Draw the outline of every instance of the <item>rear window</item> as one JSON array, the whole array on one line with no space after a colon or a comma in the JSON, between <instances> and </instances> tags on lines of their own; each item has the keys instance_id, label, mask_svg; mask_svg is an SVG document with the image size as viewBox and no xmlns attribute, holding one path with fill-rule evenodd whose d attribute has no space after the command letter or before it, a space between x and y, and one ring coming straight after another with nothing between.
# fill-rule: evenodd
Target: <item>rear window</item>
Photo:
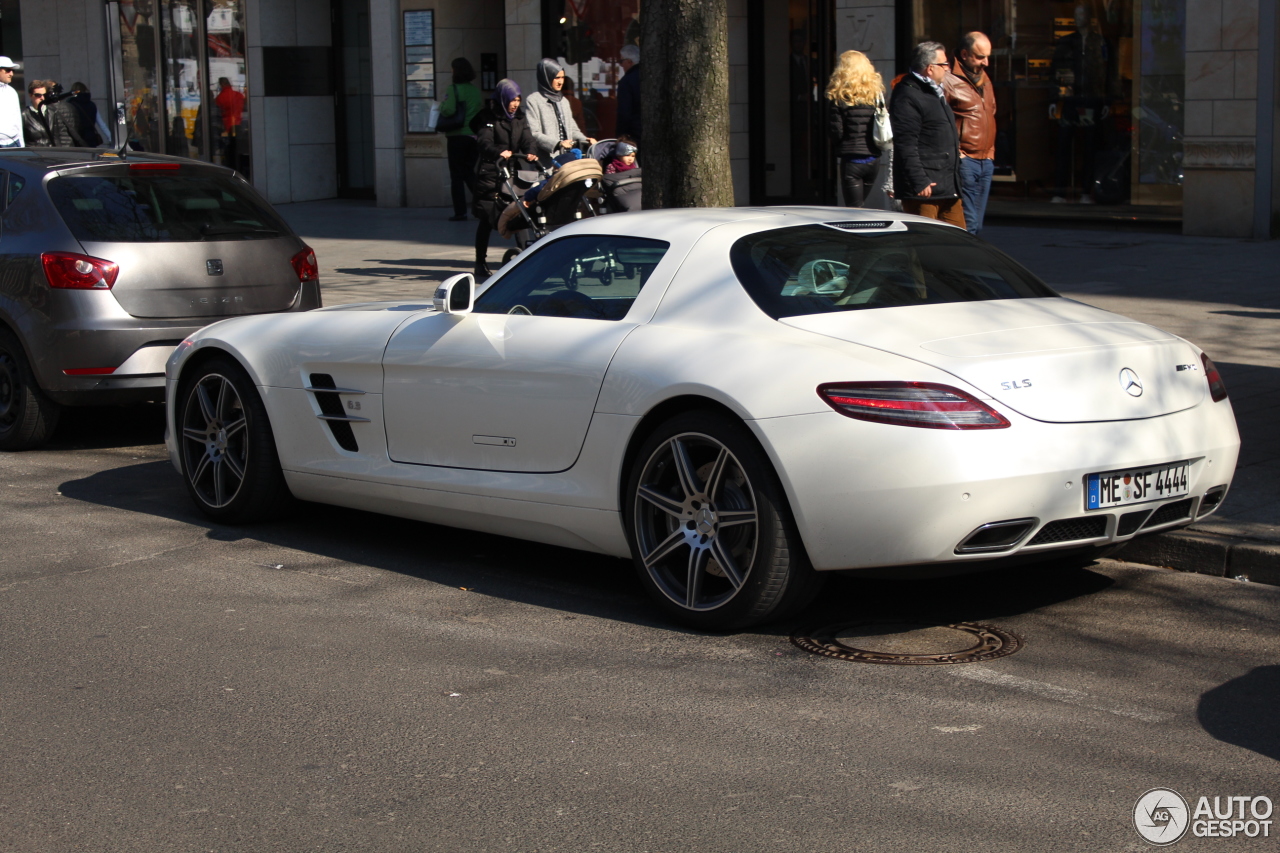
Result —
<instances>
[{"instance_id":1,"label":"rear window","mask_svg":"<svg viewBox=\"0 0 1280 853\"><path fill-rule=\"evenodd\" d=\"M280 219L236 180L218 175L151 174L119 176L73 175L55 177L48 182L48 191L53 203L77 239L83 242L188 242L212 240L267 239L289 232Z\"/></svg>"},{"instance_id":2,"label":"rear window","mask_svg":"<svg viewBox=\"0 0 1280 853\"><path fill-rule=\"evenodd\" d=\"M960 230L909 222L905 231L872 231L848 232L822 225L808 225L756 233L738 240L731 249L731 261L735 274L758 306L774 319L803 315L925 304L1057 296L1055 292L1029 272L993 248Z\"/></svg>"}]
</instances>

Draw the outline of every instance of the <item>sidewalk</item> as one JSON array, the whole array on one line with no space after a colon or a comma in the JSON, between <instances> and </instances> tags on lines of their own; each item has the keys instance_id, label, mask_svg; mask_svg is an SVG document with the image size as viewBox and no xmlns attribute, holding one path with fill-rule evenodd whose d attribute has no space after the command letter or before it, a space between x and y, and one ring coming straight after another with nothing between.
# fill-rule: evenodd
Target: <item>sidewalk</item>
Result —
<instances>
[{"instance_id":1,"label":"sidewalk","mask_svg":"<svg viewBox=\"0 0 1280 853\"><path fill-rule=\"evenodd\" d=\"M1244 441L1235 479L1223 506L1211 517L1177 533L1146 537L1126 547L1117 557L1140 562L1280 584L1280 418L1280 240L1263 243L1232 239L1192 238L1161 232L1072 227L989 225L982 236L1032 270L1064 295L1153 324L1184 337L1205 349L1222 372ZM447 209L381 209L368 202L338 200L279 206L282 216L317 250L325 305L377 300L429 298L434 284L453 274L472 270L474 222L450 223ZM508 244L495 236L488 255L493 269Z\"/></svg>"}]
</instances>

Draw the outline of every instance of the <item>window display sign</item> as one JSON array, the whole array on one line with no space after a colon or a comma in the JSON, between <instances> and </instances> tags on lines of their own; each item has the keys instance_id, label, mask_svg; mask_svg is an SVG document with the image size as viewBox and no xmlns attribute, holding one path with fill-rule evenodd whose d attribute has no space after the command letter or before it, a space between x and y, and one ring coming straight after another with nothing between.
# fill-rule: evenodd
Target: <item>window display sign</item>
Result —
<instances>
[{"instance_id":1,"label":"window display sign","mask_svg":"<svg viewBox=\"0 0 1280 853\"><path fill-rule=\"evenodd\" d=\"M404 39L406 128L409 133L435 132L430 120L435 95L434 44L434 10L413 10L404 12Z\"/></svg>"}]
</instances>

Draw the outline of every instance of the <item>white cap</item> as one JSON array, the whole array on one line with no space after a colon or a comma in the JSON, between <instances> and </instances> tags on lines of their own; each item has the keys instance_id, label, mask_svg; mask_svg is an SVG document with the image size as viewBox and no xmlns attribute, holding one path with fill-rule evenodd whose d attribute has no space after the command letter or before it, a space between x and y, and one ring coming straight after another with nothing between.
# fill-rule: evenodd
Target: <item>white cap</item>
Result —
<instances>
[{"instance_id":1,"label":"white cap","mask_svg":"<svg viewBox=\"0 0 1280 853\"><path fill-rule=\"evenodd\" d=\"M7 56L0 56L0 69L4 68L17 70L21 70L23 66L20 62L14 61Z\"/></svg>"}]
</instances>

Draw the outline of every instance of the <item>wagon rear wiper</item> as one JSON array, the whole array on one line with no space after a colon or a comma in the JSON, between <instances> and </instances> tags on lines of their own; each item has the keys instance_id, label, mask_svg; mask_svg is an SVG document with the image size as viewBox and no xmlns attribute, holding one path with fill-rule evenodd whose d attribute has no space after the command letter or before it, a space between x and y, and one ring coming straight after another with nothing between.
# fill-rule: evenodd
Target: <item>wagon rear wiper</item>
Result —
<instances>
[{"instance_id":1,"label":"wagon rear wiper","mask_svg":"<svg viewBox=\"0 0 1280 853\"><path fill-rule=\"evenodd\" d=\"M207 223L200 228L200 234L205 237L224 235L251 234L260 235L279 236L279 230L258 226L243 225L234 223L215 224Z\"/></svg>"}]
</instances>

